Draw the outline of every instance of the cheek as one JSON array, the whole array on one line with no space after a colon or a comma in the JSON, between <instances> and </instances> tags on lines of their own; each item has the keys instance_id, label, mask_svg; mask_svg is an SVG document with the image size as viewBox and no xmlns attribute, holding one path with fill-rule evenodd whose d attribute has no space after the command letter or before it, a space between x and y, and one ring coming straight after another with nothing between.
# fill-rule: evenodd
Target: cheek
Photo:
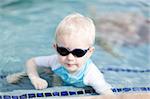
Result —
<instances>
[{"instance_id":1,"label":"cheek","mask_svg":"<svg viewBox=\"0 0 150 99\"><path fill-rule=\"evenodd\" d=\"M66 63L65 62L65 57L59 56L58 55L59 62L62 64Z\"/></svg>"},{"instance_id":2,"label":"cheek","mask_svg":"<svg viewBox=\"0 0 150 99\"><path fill-rule=\"evenodd\" d=\"M85 58L79 58L78 60L77 58L78 67L80 67L86 63L87 59Z\"/></svg>"}]
</instances>

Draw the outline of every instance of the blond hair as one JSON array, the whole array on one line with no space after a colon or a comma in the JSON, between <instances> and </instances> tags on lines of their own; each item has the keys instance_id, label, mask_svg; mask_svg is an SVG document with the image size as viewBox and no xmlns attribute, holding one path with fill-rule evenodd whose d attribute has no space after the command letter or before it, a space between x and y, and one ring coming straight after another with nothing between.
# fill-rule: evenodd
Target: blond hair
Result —
<instances>
[{"instance_id":1,"label":"blond hair","mask_svg":"<svg viewBox=\"0 0 150 99\"><path fill-rule=\"evenodd\" d=\"M84 16L78 13L73 13L75 14L71 14L65 17L59 24L56 30L56 43L57 41L59 36L70 35L79 35L79 38L81 35L81 37L83 36L86 40L87 38L87 42L85 43L89 43L90 47L91 46L94 44L95 40L95 26L93 22L90 18Z\"/></svg>"}]
</instances>

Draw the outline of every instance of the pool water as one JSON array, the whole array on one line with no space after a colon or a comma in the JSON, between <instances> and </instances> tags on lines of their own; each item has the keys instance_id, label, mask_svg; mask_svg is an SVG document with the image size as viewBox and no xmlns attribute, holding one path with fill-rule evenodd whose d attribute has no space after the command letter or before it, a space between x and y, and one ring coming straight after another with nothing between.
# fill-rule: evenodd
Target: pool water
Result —
<instances>
[{"instance_id":1,"label":"pool water","mask_svg":"<svg viewBox=\"0 0 150 99\"><path fill-rule=\"evenodd\" d=\"M150 3L146 0L133 0L135 1L127 0L110 0L112 1L106 0L85 0L45 0L2 0L0 4L0 77L0 92L5 92L19 90L35 90L27 77L23 78L19 84L12 85L7 83L5 77L6 75L25 70L25 63L29 58L44 55L49 55L57 52L51 47L54 41L54 35L56 27L63 17L73 12L78 12L91 17L95 22L96 24L97 34L95 47L97 49L92 57L92 59L98 67L100 69L101 69L106 79L114 88L119 87L150 87L150 66L150 44L149 40L150 34L149 29L150 21L149 10ZM125 26L129 31L122 30L119 34L120 29L111 29L112 24L119 21L113 19L119 19L120 15L126 13L128 15L123 19L127 19L127 22L122 23L129 26ZM47 77L45 72L40 74L49 81L49 83L51 90L60 90L56 87L52 87L50 82L52 75ZM101 25L102 21L98 18L103 18L103 15L107 15L108 14L111 16L103 23L107 26L104 27ZM109 19L114 21L114 23L107 23ZM68 90L72 89L72 87L64 87ZM132 16L127 16L133 13L135 13ZM109 33L113 31L114 35ZM127 33L134 33L129 35ZM119 67L120 71L117 70ZM126 32L127 34L122 34Z\"/></svg>"}]
</instances>

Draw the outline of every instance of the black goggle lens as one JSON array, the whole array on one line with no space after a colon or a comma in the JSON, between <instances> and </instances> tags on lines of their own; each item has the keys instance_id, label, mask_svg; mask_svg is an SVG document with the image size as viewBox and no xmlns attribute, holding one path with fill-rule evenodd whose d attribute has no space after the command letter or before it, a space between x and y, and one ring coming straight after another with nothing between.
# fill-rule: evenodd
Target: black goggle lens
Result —
<instances>
[{"instance_id":1,"label":"black goggle lens","mask_svg":"<svg viewBox=\"0 0 150 99\"><path fill-rule=\"evenodd\" d=\"M71 53L76 57L80 57L84 56L89 49L89 48L86 50L79 49L75 49L71 51L70 51L67 49L63 47L58 47L57 45L57 51L60 55L65 56L66 56Z\"/></svg>"}]
</instances>

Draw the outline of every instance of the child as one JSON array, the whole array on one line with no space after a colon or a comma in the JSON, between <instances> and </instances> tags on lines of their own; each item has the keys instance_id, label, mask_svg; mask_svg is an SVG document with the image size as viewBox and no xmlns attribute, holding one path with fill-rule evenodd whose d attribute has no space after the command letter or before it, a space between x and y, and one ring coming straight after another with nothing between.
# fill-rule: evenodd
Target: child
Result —
<instances>
[{"instance_id":1,"label":"child","mask_svg":"<svg viewBox=\"0 0 150 99\"><path fill-rule=\"evenodd\" d=\"M47 56L43 56L32 58L28 60L26 65L27 69L27 74L33 85L36 89L42 89L47 88L48 84L47 81L39 77L38 73L36 68L39 66L47 67L51 67L52 71L58 75L64 81L65 85L69 85L73 86L78 87L92 86L95 90L97 93L104 94L114 94L111 90L111 86L107 83L105 81L103 77L103 75L95 65L90 58L94 50L93 43L94 45L95 37L95 27L92 20L77 13L66 16L62 21L61 21L56 30L56 41L54 45L53 46L57 52L59 54L55 55Z\"/></svg>"}]
</instances>

